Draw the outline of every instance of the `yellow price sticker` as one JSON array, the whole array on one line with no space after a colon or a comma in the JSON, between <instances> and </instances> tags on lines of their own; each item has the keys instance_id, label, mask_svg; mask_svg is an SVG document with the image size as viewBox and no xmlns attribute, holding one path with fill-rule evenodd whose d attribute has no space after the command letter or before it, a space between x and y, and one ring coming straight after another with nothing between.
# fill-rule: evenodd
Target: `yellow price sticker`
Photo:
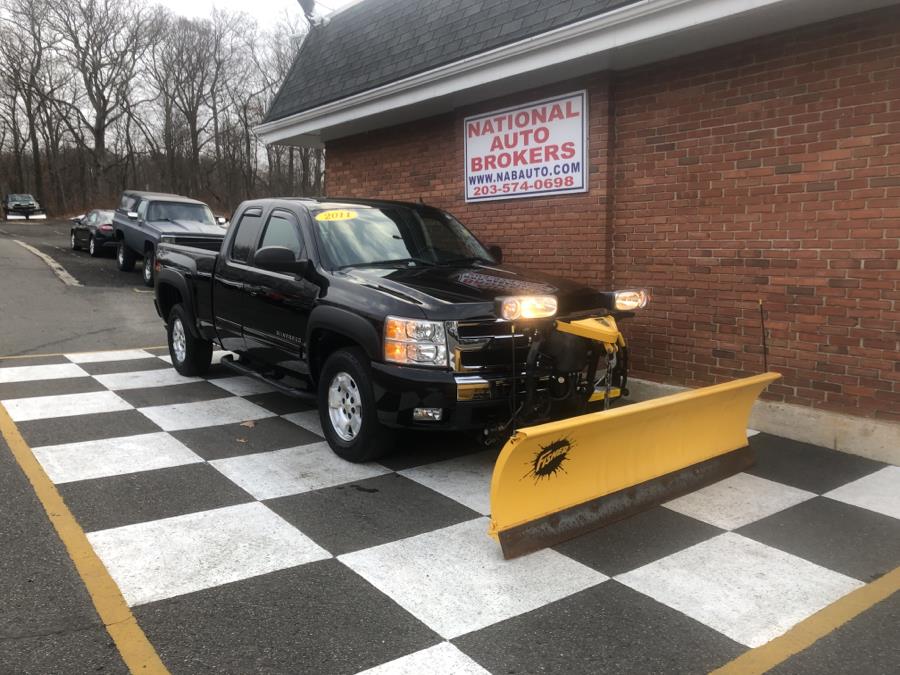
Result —
<instances>
[{"instance_id":1,"label":"yellow price sticker","mask_svg":"<svg viewBox=\"0 0 900 675\"><path fill-rule=\"evenodd\" d=\"M315 217L316 220L321 221L332 221L351 220L357 218L357 212L352 210L329 210L318 213Z\"/></svg>"}]
</instances>

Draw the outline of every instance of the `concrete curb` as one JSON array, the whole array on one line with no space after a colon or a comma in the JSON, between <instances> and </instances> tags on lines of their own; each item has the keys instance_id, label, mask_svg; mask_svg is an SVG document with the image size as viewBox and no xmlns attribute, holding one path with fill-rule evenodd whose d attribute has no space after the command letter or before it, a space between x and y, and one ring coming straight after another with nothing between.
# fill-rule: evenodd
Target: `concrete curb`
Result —
<instances>
[{"instance_id":1,"label":"concrete curb","mask_svg":"<svg viewBox=\"0 0 900 675\"><path fill-rule=\"evenodd\" d=\"M900 424L874 419L858 417L796 405L760 400L754 405L749 424L751 428L768 433L900 466ZM629 400L640 401L685 391L687 388L645 380L629 378Z\"/></svg>"}]
</instances>

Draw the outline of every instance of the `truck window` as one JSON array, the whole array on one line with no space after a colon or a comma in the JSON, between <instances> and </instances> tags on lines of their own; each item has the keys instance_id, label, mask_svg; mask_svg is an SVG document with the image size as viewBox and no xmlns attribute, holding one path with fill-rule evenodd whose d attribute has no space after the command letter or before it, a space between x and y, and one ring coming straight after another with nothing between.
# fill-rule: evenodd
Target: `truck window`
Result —
<instances>
[{"instance_id":1,"label":"truck window","mask_svg":"<svg viewBox=\"0 0 900 675\"><path fill-rule=\"evenodd\" d=\"M148 207L148 202L145 200L141 201L137 208L137 211L139 219L144 220L146 219Z\"/></svg>"},{"instance_id":2,"label":"truck window","mask_svg":"<svg viewBox=\"0 0 900 675\"><path fill-rule=\"evenodd\" d=\"M295 259L301 259L306 257L305 250L300 237L299 224L291 214L284 212L274 212L269 219L259 247L278 246L287 248L294 252Z\"/></svg>"},{"instance_id":3,"label":"truck window","mask_svg":"<svg viewBox=\"0 0 900 675\"><path fill-rule=\"evenodd\" d=\"M255 208L246 210L238 223L234 237L230 254L230 258L235 261L246 263L255 247L256 243L262 224L262 214L261 209Z\"/></svg>"}]
</instances>

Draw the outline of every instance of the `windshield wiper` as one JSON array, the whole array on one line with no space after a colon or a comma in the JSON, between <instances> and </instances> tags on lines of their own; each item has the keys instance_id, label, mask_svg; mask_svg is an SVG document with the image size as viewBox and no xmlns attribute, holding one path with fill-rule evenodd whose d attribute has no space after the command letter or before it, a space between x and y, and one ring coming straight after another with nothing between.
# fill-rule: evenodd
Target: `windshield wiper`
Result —
<instances>
[{"instance_id":1,"label":"windshield wiper","mask_svg":"<svg viewBox=\"0 0 900 675\"><path fill-rule=\"evenodd\" d=\"M466 257L461 257L444 260L439 262L440 265L446 265L469 264L475 262L479 262L489 264L496 264L492 261L480 256L468 256Z\"/></svg>"},{"instance_id":2,"label":"windshield wiper","mask_svg":"<svg viewBox=\"0 0 900 675\"><path fill-rule=\"evenodd\" d=\"M392 266L399 265L408 265L412 263L431 267L435 266L435 262L415 257L404 258L376 261L360 262L341 266L339 269L366 267Z\"/></svg>"}]
</instances>

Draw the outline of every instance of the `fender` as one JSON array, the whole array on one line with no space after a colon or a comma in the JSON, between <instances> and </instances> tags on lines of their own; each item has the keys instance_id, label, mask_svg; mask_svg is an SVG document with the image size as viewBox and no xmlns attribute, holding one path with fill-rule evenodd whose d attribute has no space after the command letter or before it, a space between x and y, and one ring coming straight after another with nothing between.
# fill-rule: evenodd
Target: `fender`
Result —
<instances>
[{"instance_id":1,"label":"fender","mask_svg":"<svg viewBox=\"0 0 900 675\"><path fill-rule=\"evenodd\" d=\"M201 337L197 324L197 319L192 296L184 276L170 269L164 268L157 273L156 284L156 299L159 304L159 288L162 286L170 286L177 290L180 294L182 299L181 303L190 317L189 328L194 337ZM164 315L163 320L167 322L168 317Z\"/></svg>"},{"instance_id":2,"label":"fender","mask_svg":"<svg viewBox=\"0 0 900 675\"><path fill-rule=\"evenodd\" d=\"M373 361L381 360L381 340L374 326L366 319L349 311L330 306L319 305L312 310L307 326L306 343L312 347L312 337L316 330L325 329L339 334L351 339L361 346Z\"/></svg>"}]
</instances>

